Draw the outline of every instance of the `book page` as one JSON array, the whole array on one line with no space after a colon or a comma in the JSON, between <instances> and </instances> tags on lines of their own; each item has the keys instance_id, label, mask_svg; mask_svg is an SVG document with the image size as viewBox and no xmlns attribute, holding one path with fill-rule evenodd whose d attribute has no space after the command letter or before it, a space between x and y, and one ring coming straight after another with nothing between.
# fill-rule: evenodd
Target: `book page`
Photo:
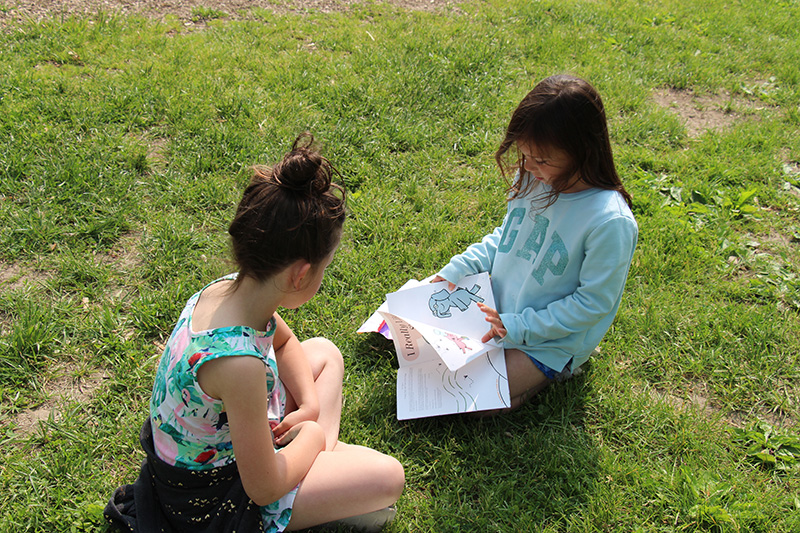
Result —
<instances>
[{"instance_id":1,"label":"book page","mask_svg":"<svg viewBox=\"0 0 800 533\"><path fill-rule=\"evenodd\" d=\"M400 290L387 295L387 301L359 328L359 332L378 332L394 342L399 367L397 378L397 416L400 420L502 408L511 406L504 350L496 340L484 344L480 340L489 329L484 313L476 306L480 301L491 307L495 306L489 274L483 273L463 278L454 290L450 292L447 282L429 283L430 278L422 281L410 280Z\"/></svg>"},{"instance_id":2,"label":"book page","mask_svg":"<svg viewBox=\"0 0 800 533\"><path fill-rule=\"evenodd\" d=\"M451 371L440 361L429 362L402 367L398 370L397 383L397 419L402 420L510 407L507 373L503 349L495 348L484 354L455 372Z\"/></svg>"},{"instance_id":3,"label":"book page","mask_svg":"<svg viewBox=\"0 0 800 533\"><path fill-rule=\"evenodd\" d=\"M380 316L382 316L391 334L397 355L398 363L401 368L422 363L436 362L441 363L441 359L438 353L414 327L405 320L390 313L380 311Z\"/></svg>"},{"instance_id":4,"label":"book page","mask_svg":"<svg viewBox=\"0 0 800 533\"><path fill-rule=\"evenodd\" d=\"M388 312L388 304L385 302L358 328L357 333L365 333L374 332L379 333L389 340L392 340L391 332L382 315L381 312ZM416 287L427 282L430 278L426 278L426 280L420 281L413 279L409 280L398 290L402 291L412 287Z\"/></svg>"},{"instance_id":5,"label":"book page","mask_svg":"<svg viewBox=\"0 0 800 533\"><path fill-rule=\"evenodd\" d=\"M422 323L453 334L480 340L491 328L485 320L485 314L478 308L477 303L484 303L490 307L495 307L494 298L488 272L464 277L453 292L448 290L448 282L426 283L388 294L386 302L388 312L400 317ZM497 346L495 340L488 343Z\"/></svg>"},{"instance_id":6,"label":"book page","mask_svg":"<svg viewBox=\"0 0 800 533\"><path fill-rule=\"evenodd\" d=\"M404 320L433 347L438 356L445 364L449 370L454 371L494 347L483 343L478 339L472 338L408 319Z\"/></svg>"}]
</instances>

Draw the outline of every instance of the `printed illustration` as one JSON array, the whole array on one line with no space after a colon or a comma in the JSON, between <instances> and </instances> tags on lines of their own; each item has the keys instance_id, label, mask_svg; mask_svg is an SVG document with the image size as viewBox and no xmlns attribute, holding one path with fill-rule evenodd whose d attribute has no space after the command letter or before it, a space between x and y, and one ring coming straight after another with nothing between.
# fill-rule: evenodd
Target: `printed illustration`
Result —
<instances>
[{"instance_id":1,"label":"printed illustration","mask_svg":"<svg viewBox=\"0 0 800 533\"><path fill-rule=\"evenodd\" d=\"M475 303L483 302L492 307L494 302L489 273L482 273L462 279L458 289L450 293L447 282L437 282L409 280L400 290L387 294L386 300L372 316L359 328L359 332L378 332L393 341L398 360L397 385L397 418L401 420L502 408L510 406L510 395L503 348L493 339L484 344L480 339L487 329L485 315ZM454 306L459 312L452 312Z\"/></svg>"},{"instance_id":2,"label":"printed illustration","mask_svg":"<svg viewBox=\"0 0 800 533\"><path fill-rule=\"evenodd\" d=\"M466 311L473 302L483 302L485 299L478 295L481 287L475 283L470 291L460 286L452 293L445 289L443 289L431 295L428 305L434 316L438 318L446 318L451 317L450 309L455 306L462 312Z\"/></svg>"},{"instance_id":3,"label":"printed illustration","mask_svg":"<svg viewBox=\"0 0 800 533\"><path fill-rule=\"evenodd\" d=\"M451 353L461 361L465 362L473 358L472 355L481 352L486 351L484 345L479 341L466 336L434 328L428 329L423 327L423 332L428 334L427 342L442 356ZM449 365L452 371L459 366L463 366L464 363L458 363L453 365ZM459 355L467 357L458 357Z\"/></svg>"},{"instance_id":4,"label":"printed illustration","mask_svg":"<svg viewBox=\"0 0 800 533\"><path fill-rule=\"evenodd\" d=\"M445 402L453 406L454 412L460 413L474 411L482 408L486 405L493 405L501 407L510 407L510 399L507 392L507 377L502 354L499 350L482 355L475 363L467 366L456 372L448 370L446 366L442 364L437 365L436 370L440 377L440 389L451 399ZM481 386L477 386L476 379L478 379Z\"/></svg>"},{"instance_id":5,"label":"printed illustration","mask_svg":"<svg viewBox=\"0 0 800 533\"><path fill-rule=\"evenodd\" d=\"M445 332L445 336L455 344L458 349L460 349L463 354L466 354L469 348L466 343L469 337L462 336L458 336L448 332Z\"/></svg>"}]
</instances>

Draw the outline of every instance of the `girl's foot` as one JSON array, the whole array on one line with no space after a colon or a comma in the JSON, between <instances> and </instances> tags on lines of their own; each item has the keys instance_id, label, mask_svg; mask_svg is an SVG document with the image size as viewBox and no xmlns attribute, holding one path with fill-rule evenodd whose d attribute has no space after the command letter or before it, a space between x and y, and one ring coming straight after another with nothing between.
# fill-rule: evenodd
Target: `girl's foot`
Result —
<instances>
[{"instance_id":1,"label":"girl's foot","mask_svg":"<svg viewBox=\"0 0 800 533\"><path fill-rule=\"evenodd\" d=\"M346 518L326 523L315 527L312 531L324 531L328 529L334 530L340 526L346 526L358 531L366 533L376 533L382 530L384 526L392 522L396 514L396 510L394 506L390 506L379 510L364 514Z\"/></svg>"}]
</instances>

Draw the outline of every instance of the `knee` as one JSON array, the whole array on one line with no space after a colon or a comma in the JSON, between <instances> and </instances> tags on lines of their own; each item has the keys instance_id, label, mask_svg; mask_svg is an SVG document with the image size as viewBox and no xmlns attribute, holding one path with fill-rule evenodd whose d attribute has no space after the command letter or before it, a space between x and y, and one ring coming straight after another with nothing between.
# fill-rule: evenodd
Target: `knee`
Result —
<instances>
[{"instance_id":1,"label":"knee","mask_svg":"<svg viewBox=\"0 0 800 533\"><path fill-rule=\"evenodd\" d=\"M342 376L344 372L344 365L342 353L332 341L322 337L316 337L303 342L304 349L308 355L319 360L324 368L337 370Z\"/></svg>"},{"instance_id":2,"label":"knee","mask_svg":"<svg viewBox=\"0 0 800 533\"><path fill-rule=\"evenodd\" d=\"M405 481L405 476L404 469L401 463L393 457L386 455L381 466L381 470L376 477L376 482L380 484L376 489L385 501L385 506L391 505L399 499L404 489Z\"/></svg>"}]
</instances>

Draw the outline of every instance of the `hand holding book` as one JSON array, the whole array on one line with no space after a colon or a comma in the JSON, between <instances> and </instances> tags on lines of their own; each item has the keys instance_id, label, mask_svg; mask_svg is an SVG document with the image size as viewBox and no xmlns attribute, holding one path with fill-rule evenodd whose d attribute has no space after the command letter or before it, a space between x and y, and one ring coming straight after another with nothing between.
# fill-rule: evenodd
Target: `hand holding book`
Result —
<instances>
[{"instance_id":1,"label":"hand holding book","mask_svg":"<svg viewBox=\"0 0 800 533\"><path fill-rule=\"evenodd\" d=\"M413 418L508 407L509 398L508 386L503 349L494 338L502 330L502 323L493 308L494 301L489 274L483 273L465 278L457 285L441 280L408 281L401 290L388 294L386 302L359 328L359 332L376 331L393 340L399 361L397 409L399 419ZM491 323L490 331L486 334L486 321Z\"/></svg>"}]
</instances>

